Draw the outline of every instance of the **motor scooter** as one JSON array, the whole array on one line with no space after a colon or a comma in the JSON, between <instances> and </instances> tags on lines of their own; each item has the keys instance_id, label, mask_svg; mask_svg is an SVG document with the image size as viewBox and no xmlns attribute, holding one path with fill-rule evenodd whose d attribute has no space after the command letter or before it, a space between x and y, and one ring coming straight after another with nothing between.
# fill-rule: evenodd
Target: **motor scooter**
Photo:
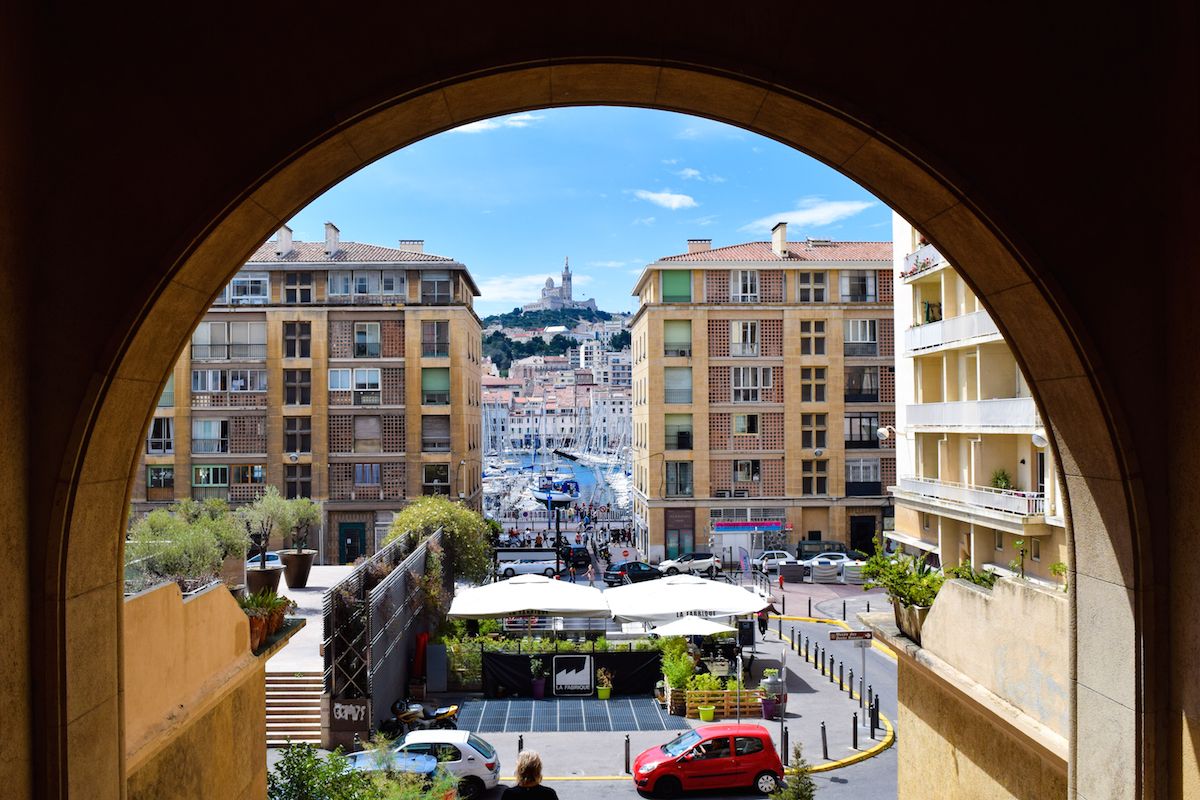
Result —
<instances>
[{"instance_id":1,"label":"motor scooter","mask_svg":"<svg viewBox=\"0 0 1200 800\"><path fill-rule=\"evenodd\" d=\"M409 699L398 699L391 707L396 726L402 734L415 730L438 729L456 729L460 705L454 704L432 709Z\"/></svg>"}]
</instances>

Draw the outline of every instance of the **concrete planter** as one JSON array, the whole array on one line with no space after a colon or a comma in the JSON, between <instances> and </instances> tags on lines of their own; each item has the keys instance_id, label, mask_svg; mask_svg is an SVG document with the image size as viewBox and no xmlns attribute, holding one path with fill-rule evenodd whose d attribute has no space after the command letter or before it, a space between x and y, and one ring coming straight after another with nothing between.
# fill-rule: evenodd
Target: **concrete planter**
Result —
<instances>
[{"instance_id":1,"label":"concrete planter","mask_svg":"<svg viewBox=\"0 0 1200 800\"><path fill-rule=\"evenodd\" d=\"M306 549L304 550L285 550L280 552L280 557L284 565L284 578L288 587L292 589L306 588L312 565L317 554L316 550Z\"/></svg>"},{"instance_id":2,"label":"concrete planter","mask_svg":"<svg viewBox=\"0 0 1200 800\"><path fill-rule=\"evenodd\" d=\"M904 606L893 600L894 615L897 626L903 634L917 644L921 645L921 629L930 609L928 606Z\"/></svg>"}]
</instances>

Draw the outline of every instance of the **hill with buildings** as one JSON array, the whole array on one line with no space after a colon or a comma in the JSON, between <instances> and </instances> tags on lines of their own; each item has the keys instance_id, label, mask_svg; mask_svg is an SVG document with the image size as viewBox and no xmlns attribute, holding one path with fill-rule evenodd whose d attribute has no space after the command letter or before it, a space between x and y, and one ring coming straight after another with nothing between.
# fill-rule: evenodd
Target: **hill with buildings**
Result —
<instances>
[{"instance_id":1,"label":"hill with buildings","mask_svg":"<svg viewBox=\"0 0 1200 800\"><path fill-rule=\"evenodd\" d=\"M512 312L488 316L483 319L484 327L499 325L506 328L521 328L526 329L562 326L570 329L580 322L599 322L611 320L614 314L593 308L570 308L526 311L520 308L514 308Z\"/></svg>"}]
</instances>

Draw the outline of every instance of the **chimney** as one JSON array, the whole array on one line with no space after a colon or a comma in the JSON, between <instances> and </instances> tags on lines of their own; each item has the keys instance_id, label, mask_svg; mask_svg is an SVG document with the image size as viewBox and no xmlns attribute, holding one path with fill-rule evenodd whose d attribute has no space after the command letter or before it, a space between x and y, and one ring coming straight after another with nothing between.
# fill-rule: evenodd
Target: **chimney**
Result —
<instances>
[{"instance_id":1,"label":"chimney","mask_svg":"<svg viewBox=\"0 0 1200 800\"><path fill-rule=\"evenodd\" d=\"M417 253L424 253L424 240L399 240L399 249L406 252Z\"/></svg>"},{"instance_id":2,"label":"chimney","mask_svg":"<svg viewBox=\"0 0 1200 800\"><path fill-rule=\"evenodd\" d=\"M779 257L784 258L788 256L787 245L787 222L778 222L772 229L772 250Z\"/></svg>"},{"instance_id":3,"label":"chimney","mask_svg":"<svg viewBox=\"0 0 1200 800\"><path fill-rule=\"evenodd\" d=\"M689 239L687 241L688 253L706 252L712 249L712 239Z\"/></svg>"},{"instance_id":4,"label":"chimney","mask_svg":"<svg viewBox=\"0 0 1200 800\"><path fill-rule=\"evenodd\" d=\"M293 251L292 236L292 229L285 224L277 231L277 243L275 251L277 257L286 257Z\"/></svg>"},{"instance_id":5,"label":"chimney","mask_svg":"<svg viewBox=\"0 0 1200 800\"><path fill-rule=\"evenodd\" d=\"M339 230L332 222L325 222L325 252L328 257L332 257L339 251Z\"/></svg>"}]
</instances>

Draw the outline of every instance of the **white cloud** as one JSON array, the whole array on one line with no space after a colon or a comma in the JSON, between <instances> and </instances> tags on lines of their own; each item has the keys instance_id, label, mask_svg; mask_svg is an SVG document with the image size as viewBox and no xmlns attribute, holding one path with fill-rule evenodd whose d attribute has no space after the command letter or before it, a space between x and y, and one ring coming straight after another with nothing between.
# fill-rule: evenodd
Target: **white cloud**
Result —
<instances>
[{"instance_id":1,"label":"white cloud","mask_svg":"<svg viewBox=\"0 0 1200 800\"><path fill-rule=\"evenodd\" d=\"M637 218L633 221L632 225L642 225L649 226L655 224L656 218L652 216L649 217Z\"/></svg>"},{"instance_id":2,"label":"white cloud","mask_svg":"<svg viewBox=\"0 0 1200 800\"><path fill-rule=\"evenodd\" d=\"M707 226L713 224L718 219L718 215L712 214L714 215L705 215L688 221L691 223L700 226Z\"/></svg>"},{"instance_id":3,"label":"white cloud","mask_svg":"<svg viewBox=\"0 0 1200 800\"><path fill-rule=\"evenodd\" d=\"M668 189L661 192L652 192L648 190L640 189L633 192L637 198L671 210L676 210L695 207L699 205L694 198L686 194L674 193Z\"/></svg>"},{"instance_id":4,"label":"white cloud","mask_svg":"<svg viewBox=\"0 0 1200 800\"><path fill-rule=\"evenodd\" d=\"M542 114L523 113L515 115L477 121L454 128L451 132L462 133L480 133L505 128L525 128L545 118Z\"/></svg>"},{"instance_id":5,"label":"white cloud","mask_svg":"<svg viewBox=\"0 0 1200 800\"><path fill-rule=\"evenodd\" d=\"M855 215L875 205L875 202L850 200L836 201L813 197L801 199L797 204L797 209L779 212L759 218L743 226L739 230L743 232L769 232L776 223L781 222L803 227L818 227L832 224Z\"/></svg>"},{"instance_id":6,"label":"white cloud","mask_svg":"<svg viewBox=\"0 0 1200 800\"><path fill-rule=\"evenodd\" d=\"M662 163L666 165L673 165L678 163L679 159L675 158L669 159L662 159Z\"/></svg>"},{"instance_id":7,"label":"white cloud","mask_svg":"<svg viewBox=\"0 0 1200 800\"><path fill-rule=\"evenodd\" d=\"M702 173L696 169L687 167L675 173L680 177L686 180L689 179L702 179Z\"/></svg>"},{"instance_id":8,"label":"white cloud","mask_svg":"<svg viewBox=\"0 0 1200 800\"><path fill-rule=\"evenodd\" d=\"M702 134L698 128L689 126L682 129L676 134L675 139L690 140L699 138Z\"/></svg>"}]
</instances>

